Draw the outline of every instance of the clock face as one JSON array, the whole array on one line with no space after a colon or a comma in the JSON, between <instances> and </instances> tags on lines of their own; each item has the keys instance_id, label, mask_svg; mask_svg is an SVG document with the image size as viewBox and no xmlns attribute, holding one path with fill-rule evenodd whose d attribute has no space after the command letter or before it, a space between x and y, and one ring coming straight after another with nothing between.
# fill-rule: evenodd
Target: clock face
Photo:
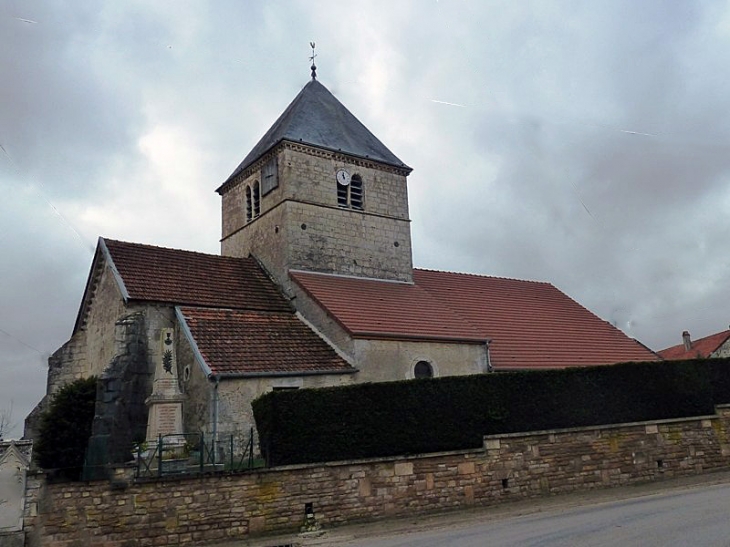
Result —
<instances>
[{"instance_id":1,"label":"clock face","mask_svg":"<svg viewBox=\"0 0 730 547\"><path fill-rule=\"evenodd\" d=\"M345 186L349 185L351 180L351 176L348 171L344 169L339 169L336 174L337 181L340 185Z\"/></svg>"}]
</instances>

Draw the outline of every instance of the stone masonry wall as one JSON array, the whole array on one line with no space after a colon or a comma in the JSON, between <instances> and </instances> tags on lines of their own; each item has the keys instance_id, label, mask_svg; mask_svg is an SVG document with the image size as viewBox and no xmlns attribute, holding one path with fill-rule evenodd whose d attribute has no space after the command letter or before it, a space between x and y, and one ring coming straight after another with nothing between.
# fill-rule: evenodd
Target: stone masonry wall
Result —
<instances>
[{"instance_id":1,"label":"stone masonry wall","mask_svg":"<svg viewBox=\"0 0 730 547\"><path fill-rule=\"evenodd\" d=\"M84 478L106 478L106 466L110 463L123 463L129 461L132 455L133 442L145 440L148 412L145 401L152 391L152 375L147 356L147 334L145 326L145 313L137 312L119 320L116 326L116 355L98 379L95 415L92 427L92 433L86 455L84 474Z\"/></svg>"},{"instance_id":2,"label":"stone masonry wall","mask_svg":"<svg viewBox=\"0 0 730 547\"><path fill-rule=\"evenodd\" d=\"M287 143L278 149L279 186L261 199L261 215L247 223L245 216L245 187L260 180L260 172L254 170L226 191L222 197L222 254L228 256L256 256L286 290L289 285L287 269L300 269L406 281L412 281L411 235L408 209L406 176L403 172L368 160L360 160L306 146ZM352 174L359 174L363 181L363 211L338 207L335 173L344 166Z\"/></svg>"},{"instance_id":3,"label":"stone masonry wall","mask_svg":"<svg viewBox=\"0 0 730 547\"><path fill-rule=\"evenodd\" d=\"M359 174L364 182L364 210L370 213L404 220L408 220L408 201L406 176L397 170L381 164L307 146L285 143L259 163L264 163L271 155L276 155L278 163L279 185L266 195L262 195L260 204L262 215L284 201L293 200L320 204L337 208L336 177L337 169L346 168L352 175ZM245 188L261 180L260 170L252 170L222 195L222 239L227 238L246 225Z\"/></svg>"},{"instance_id":4,"label":"stone masonry wall","mask_svg":"<svg viewBox=\"0 0 730 547\"><path fill-rule=\"evenodd\" d=\"M355 364L358 368L357 383L395 381L414 378L414 367L418 361L426 361L431 364L435 377L481 374L486 372L486 344L453 344L442 342L428 342L404 340L389 340L355 339Z\"/></svg>"},{"instance_id":5,"label":"stone masonry wall","mask_svg":"<svg viewBox=\"0 0 730 547\"><path fill-rule=\"evenodd\" d=\"M68 546L139 547L155 545L177 545L243 538L250 535L297 530L302 523L305 504L312 503L316 520L326 528L350 522L492 504L583 489L610 487L729 468L730 460L730 407L720 407L716 416L485 437L483 449L394 458L284 467L243 474L125 484L103 482L45 485L37 478L31 479L26 508L26 527L29 546Z\"/></svg>"},{"instance_id":6,"label":"stone masonry wall","mask_svg":"<svg viewBox=\"0 0 730 547\"><path fill-rule=\"evenodd\" d=\"M86 331L78 331L68 341L51 355L48 360L48 367L46 394L26 418L24 424L24 439L37 439L40 425L40 418L49 406L52 397L63 385L88 375L88 368L86 358Z\"/></svg>"}]
</instances>

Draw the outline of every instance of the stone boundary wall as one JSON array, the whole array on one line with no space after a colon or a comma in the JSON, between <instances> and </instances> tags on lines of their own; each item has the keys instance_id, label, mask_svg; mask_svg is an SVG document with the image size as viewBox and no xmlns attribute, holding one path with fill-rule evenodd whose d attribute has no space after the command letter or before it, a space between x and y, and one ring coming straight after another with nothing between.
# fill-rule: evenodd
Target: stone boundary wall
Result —
<instances>
[{"instance_id":1,"label":"stone boundary wall","mask_svg":"<svg viewBox=\"0 0 730 547\"><path fill-rule=\"evenodd\" d=\"M730 467L730 406L723 406L713 416L485 437L483 449L412 456L282 467L249 473L144 482L103 481L71 484L45 484L42 475L30 477L26 511L27 546L75 547L82 545L105 547L141 547L157 545L182 545L244 538L250 535L298 530L303 523L305 504L311 503L317 522L326 528L351 522L476 506L486 506L516 500L592 488L602 488L697 474Z\"/></svg>"}]
</instances>

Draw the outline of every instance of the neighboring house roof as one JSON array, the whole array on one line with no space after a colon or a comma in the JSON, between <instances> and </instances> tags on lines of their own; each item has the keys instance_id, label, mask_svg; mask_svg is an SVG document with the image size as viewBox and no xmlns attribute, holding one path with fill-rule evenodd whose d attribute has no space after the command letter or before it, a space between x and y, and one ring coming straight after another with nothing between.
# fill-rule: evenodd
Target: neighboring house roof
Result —
<instances>
[{"instance_id":1,"label":"neighboring house roof","mask_svg":"<svg viewBox=\"0 0 730 547\"><path fill-rule=\"evenodd\" d=\"M0 469L8 465L20 464L23 469L27 469L30 464L32 453L33 443L29 440L4 440L0 439Z\"/></svg>"},{"instance_id":2,"label":"neighboring house roof","mask_svg":"<svg viewBox=\"0 0 730 547\"><path fill-rule=\"evenodd\" d=\"M690 340L687 332L687 339L689 346L689 350L684 343L673 346L657 352L663 359L670 360L678 360L700 358L708 358L730 339L730 330L726 330L697 340Z\"/></svg>"},{"instance_id":3,"label":"neighboring house roof","mask_svg":"<svg viewBox=\"0 0 730 547\"><path fill-rule=\"evenodd\" d=\"M383 337L437 339L490 340L490 355L493 366L498 369L539 368L607 364L626 361L657 360L656 354L597 316L548 283L444 272L414 269L414 285L298 271L290 273L293 279L354 337L368 337L376 334Z\"/></svg>"},{"instance_id":4,"label":"neighboring house roof","mask_svg":"<svg viewBox=\"0 0 730 547\"><path fill-rule=\"evenodd\" d=\"M376 137L323 85L313 78L305 86L219 189L238 175L281 141L300 142L333 151L381 162L410 171L411 169L397 157Z\"/></svg>"},{"instance_id":5,"label":"neighboring house roof","mask_svg":"<svg viewBox=\"0 0 730 547\"><path fill-rule=\"evenodd\" d=\"M182 307L180 311L202 357L214 375L233 375L238 376L324 374L351 373L356 371L329 346L292 313L277 313L237 310Z\"/></svg>"}]
</instances>

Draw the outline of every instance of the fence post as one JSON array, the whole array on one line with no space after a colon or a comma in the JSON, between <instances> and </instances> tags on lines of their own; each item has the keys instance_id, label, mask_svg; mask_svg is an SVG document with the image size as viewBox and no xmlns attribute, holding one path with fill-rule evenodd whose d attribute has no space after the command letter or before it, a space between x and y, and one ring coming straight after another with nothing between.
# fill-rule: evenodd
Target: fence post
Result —
<instances>
[{"instance_id":1,"label":"fence post","mask_svg":"<svg viewBox=\"0 0 730 547\"><path fill-rule=\"evenodd\" d=\"M163 459L162 456L163 444L162 439L162 435L158 435L158 478L162 476L162 463Z\"/></svg>"},{"instance_id":2,"label":"fence post","mask_svg":"<svg viewBox=\"0 0 730 547\"><path fill-rule=\"evenodd\" d=\"M199 441L199 469L201 475L204 471L204 455L205 453L204 434L201 430Z\"/></svg>"},{"instance_id":3,"label":"fence post","mask_svg":"<svg viewBox=\"0 0 730 547\"><path fill-rule=\"evenodd\" d=\"M248 464L249 469L253 469L254 466L253 461L254 463L253 452L254 445L253 432L253 427L251 427L250 430L249 441L248 445L249 455L249 466Z\"/></svg>"}]
</instances>

